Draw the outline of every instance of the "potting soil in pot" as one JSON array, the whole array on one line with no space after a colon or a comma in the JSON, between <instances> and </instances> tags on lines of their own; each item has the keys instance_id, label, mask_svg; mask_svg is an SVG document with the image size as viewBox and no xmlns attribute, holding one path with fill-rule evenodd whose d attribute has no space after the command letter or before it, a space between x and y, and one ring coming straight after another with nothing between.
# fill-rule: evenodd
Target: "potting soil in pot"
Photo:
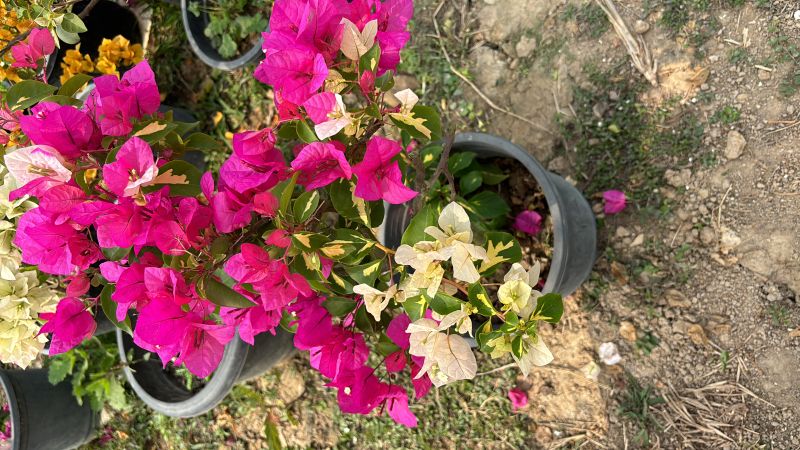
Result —
<instances>
[{"instance_id":1,"label":"potting soil in pot","mask_svg":"<svg viewBox=\"0 0 800 450\"><path fill-rule=\"evenodd\" d=\"M205 36L209 38L213 47L218 51L221 57L231 59L241 55L257 44L262 33L267 29L273 0L198 0L189 2L189 12L195 17L203 17L207 23L204 30Z\"/></svg>"}]
</instances>

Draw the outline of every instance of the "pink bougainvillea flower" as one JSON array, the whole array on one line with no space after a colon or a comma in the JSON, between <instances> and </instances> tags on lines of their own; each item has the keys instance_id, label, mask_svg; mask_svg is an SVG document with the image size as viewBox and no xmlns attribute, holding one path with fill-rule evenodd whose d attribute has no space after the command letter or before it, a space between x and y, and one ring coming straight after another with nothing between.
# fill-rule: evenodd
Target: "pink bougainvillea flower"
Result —
<instances>
[{"instance_id":1,"label":"pink bougainvillea flower","mask_svg":"<svg viewBox=\"0 0 800 450\"><path fill-rule=\"evenodd\" d=\"M135 344L144 349L158 354L164 366L180 351L183 340L193 321L200 321L196 314L183 310L179 304L173 302L166 298L160 297L138 308L139 312L133 334Z\"/></svg>"},{"instance_id":2,"label":"pink bougainvillea flower","mask_svg":"<svg viewBox=\"0 0 800 450\"><path fill-rule=\"evenodd\" d=\"M420 377L418 376L424 364L424 358L416 356L412 356L411 371L412 382L414 389L416 398L420 399L426 396L430 391L433 385L432 382L427 373Z\"/></svg>"},{"instance_id":3,"label":"pink bougainvillea flower","mask_svg":"<svg viewBox=\"0 0 800 450\"><path fill-rule=\"evenodd\" d=\"M417 427L418 422L416 416L410 411L409 406L408 395L405 389L400 386L392 385L385 396L386 406L387 411L390 417L396 422L411 428Z\"/></svg>"},{"instance_id":4,"label":"pink bougainvillea flower","mask_svg":"<svg viewBox=\"0 0 800 450\"><path fill-rule=\"evenodd\" d=\"M264 34L264 51L268 55L280 50L301 48L321 54L327 62L331 62L338 52L342 36L340 24L344 12L348 10L350 5L346 4L340 0L316 0L310 1L280 0L275 2L270 19L270 32Z\"/></svg>"},{"instance_id":5,"label":"pink bougainvillea flower","mask_svg":"<svg viewBox=\"0 0 800 450\"><path fill-rule=\"evenodd\" d=\"M281 248L288 248L291 244L291 239L289 236L287 231L282 229L277 229L270 233L268 237L265 240L266 244L275 246Z\"/></svg>"},{"instance_id":6,"label":"pink bougainvillea flower","mask_svg":"<svg viewBox=\"0 0 800 450\"><path fill-rule=\"evenodd\" d=\"M113 283L117 283L119 279L122 274L128 268L116 261L105 261L99 265L100 270L101 274L108 282Z\"/></svg>"},{"instance_id":7,"label":"pink bougainvillea flower","mask_svg":"<svg viewBox=\"0 0 800 450\"><path fill-rule=\"evenodd\" d=\"M269 152L272 162L257 166L248 164L236 154L233 155L221 166L219 174L220 180L223 186L240 194L247 194L267 190L275 186L280 180L284 172L285 164L282 156L279 151Z\"/></svg>"},{"instance_id":8,"label":"pink bougainvillea flower","mask_svg":"<svg viewBox=\"0 0 800 450\"><path fill-rule=\"evenodd\" d=\"M96 227L98 242L102 248L118 247L123 248L130 247L134 245L145 245L147 238L148 219L145 208L135 204L131 198L126 198L114 205L94 220Z\"/></svg>"},{"instance_id":9,"label":"pink bougainvillea flower","mask_svg":"<svg viewBox=\"0 0 800 450\"><path fill-rule=\"evenodd\" d=\"M386 368L387 372L392 373L401 371L405 368L406 362L405 352L401 350L391 354L386 358L385 363Z\"/></svg>"},{"instance_id":10,"label":"pink bougainvillea flower","mask_svg":"<svg viewBox=\"0 0 800 450\"><path fill-rule=\"evenodd\" d=\"M87 309L83 302L76 298L68 297L61 300L58 305L55 313L40 313L39 317L47 321L41 329L39 334L52 333L49 355L54 355L63 353L75 347L88 338L92 336L96 328L96 323L91 313Z\"/></svg>"},{"instance_id":11,"label":"pink bougainvillea flower","mask_svg":"<svg viewBox=\"0 0 800 450\"><path fill-rule=\"evenodd\" d=\"M394 344L406 351L410 346L410 334L406 332L406 330L411 321L408 315L404 313L395 316L390 322L387 328L386 334Z\"/></svg>"},{"instance_id":12,"label":"pink bougainvillea flower","mask_svg":"<svg viewBox=\"0 0 800 450\"><path fill-rule=\"evenodd\" d=\"M152 183L158 174L158 168L155 163L152 149L147 142L138 137L131 137L118 151L114 162L107 164L103 167L103 178L110 191L122 197L130 197L138 194L141 188Z\"/></svg>"},{"instance_id":13,"label":"pink bougainvillea flower","mask_svg":"<svg viewBox=\"0 0 800 450\"><path fill-rule=\"evenodd\" d=\"M625 193L618 190L608 190L603 192L604 206L604 213L607 215L611 215L619 213L625 209L627 201Z\"/></svg>"},{"instance_id":14,"label":"pink bougainvillea flower","mask_svg":"<svg viewBox=\"0 0 800 450\"><path fill-rule=\"evenodd\" d=\"M375 82L376 78L374 72L367 70L363 72L363 73L359 80L359 86L362 92L367 98L371 98L374 93L375 87Z\"/></svg>"},{"instance_id":15,"label":"pink bougainvillea flower","mask_svg":"<svg viewBox=\"0 0 800 450\"><path fill-rule=\"evenodd\" d=\"M31 110L32 114L20 117L20 126L24 134L29 137L34 144L41 145L47 145L55 149L62 155L69 160L79 157L83 151L90 151L99 148L101 136L96 132L95 124L87 114L70 105L60 105L49 102L41 102Z\"/></svg>"},{"instance_id":16,"label":"pink bougainvillea flower","mask_svg":"<svg viewBox=\"0 0 800 450\"><path fill-rule=\"evenodd\" d=\"M209 206L201 205L198 199L193 197L187 197L181 199L178 205L177 216L178 222L183 229L183 233L188 243L193 244L202 244L203 237L202 232L210 226L213 218L213 212Z\"/></svg>"},{"instance_id":17,"label":"pink bougainvillea flower","mask_svg":"<svg viewBox=\"0 0 800 450\"><path fill-rule=\"evenodd\" d=\"M72 172L66 167L64 157L53 147L46 145L35 145L17 149L5 155L5 165L14 178L18 187L22 187L38 178L44 177L48 177L54 181L65 183L69 182L72 176Z\"/></svg>"},{"instance_id":18,"label":"pink bougainvillea flower","mask_svg":"<svg viewBox=\"0 0 800 450\"><path fill-rule=\"evenodd\" d=\"M515 219L513 225L513 229L532 235L537 235L541 230L542 222L542 218L540 214L534 211L530 211L526 210L518 214Z\"/></svg>"},{"instance_id":19,"label":"pink bougainvillea flower","mask_svg":"<svg viewBox=\"0 0 800 450\"><path fill-rule=\"evenodd\" d=\"M56 224L53 218L45 214L40 207L27 212L20 217L16 234L13 243L22 250L22 261L27 264L36 265L41 272L57 275L70 275L86 269L101 258L102 254L97 246L71 222Z\"/></svg>"},{"instance_id":20,"label":"pink bougainvillea flower","mask_svg":"<svg viewBox=\"0 0 800 450\"><path fill-rule=\"evenodd\" d=\"M175 361L176 365L184 364L189 371L196 376L202 378L208 377L218 366L224 353L225 346L234 336L234 327L219 325L211 321L191 322L181 341L179 357Z\"/></svg>"},{"instance_id":21,"label":"pink bougainvillea flower","mask_svg":"<svg viewBox=\"0 0 800 450\"><path fill-rule=\"evenodd\" d=\"M372 411L380 404L384 397L387 385L383 384L375 375L375 371L369 367L363 366L356 370L344 372L341 376L327 384L332 387L338 388L338 394L337 398L341 410L346 413L361 414L368 414Z\"/></svg>"},{"instance_id":22,"label":"pink bougainvillea flower","mask_svg":"<svg viewBox=\"0 0 800 450\"><path fill-rule=\"evenodd\" d=\"M140 118L157 112L160 105L160 96L154 74L146 59L139 63L124 73L121 79L114 75L105 75L94 79L97 93L97 100L102 109L102 114L108 114L112 109L106 104L106 100L115 96L119 99L128 98L132 100L130 107L127 111L132 117Z\"/></svg>"},{"instance_id":23,"label":"pink bougainvillea flower","mask_svg":"<svg viewBox=\"0 0 800 450\"><path fill-rule=\"evenodd\" d=\"M188 305L194 298L182 274L174 269L166 267L144 267L143 280L147 295L150 300L160 299L164 299L178 305Z\"/></svg>"},{"instance_id":24,"label":"pink bougainvillea flower","mask_svg":"<svg viewBox=\"0 0 800 450\"><path fill-rule=\"evenodd\" d=\"M253 210L265 217L274 217L279 207L279 201L275 195L268 191L258 193L254 196L253 205Z\"/></svg>"},{"instance_id":25,"label":"pink bougainvillea flower","mask_svg":"<svg viewBox=\"0 0 800 450\"><path fill-rule=\"evenodd\" d=\"M214 195L212 200L213 218L213 223L217 230L223 233L229 233L242 228L251 222L252 206L248 196L240 194L231 190L223 188L218 194Z\"/></svg>"},{"instance_id":26,"label":"pink bougainvillea flower","mask_svg":"<svg viewBox=\"0 0 800 450\"><path fill-rule=\"evenodd\" d=\"M270 85L280 92L282 98L296 104L302 104L322 87L328 75L328 69L325 59L322 54L302 49L286 49L267 55L257 68L254 75L258 80Z\"/></svg>"},{"instance_id":27,"label":"pink bougainvillea flower","mask_svg":"<svg viewBox=\"0 0 800 450\"><path fill-rule=\"evenodd\" d=\"M511 402L512 406L512 411L516 411L525 407L528 405L528 397L527 392L515 388L508 391L508 396Z\"/></svg>"},{"instance_id":28,"label":"pink bougainvillea flower","mask_svg":"<svg viewBox=\"0 0 800 450\"><path fill-rule=\"evenodd\" d=\"M19 68L29 68L36 69L41 64L44 57L54 52L55 48L55 42L49 30L45 28L33 28L30 32L26 40L15 45L11 49L14 60L12 67Z\"/></svg>"},{"instance_id":29,"label":"pink bougainvillea flower","mask_svg":"<svg viewBox=\"0 0 800 450\"><path fill-rule=\"evenodd\" d=\"M267 331L274 335L276 327L279 325L282 315L280 311L265 311L264 308L257 306L247 308L234 308L222 307L219 314L226 325L237 327L240 339L250 344L254 345L256 335L260 334ZM243 289L235 289L240 293L255 303L258 303L253 294Z\"/></svg>"},{"instance_id":30,"label":"pink bougainvillea flower","mask_svg":"<svg viewBox=\"0 0 800 450\"><path fill-rule=\"evenodd\" d=\"M339 179L350 179L352 175L352 170L344 154L345 146L338 142L314 142L303 147L291 164L292 169L301 172L298 181L309 191L325 186Z\"/></svg>"},{"instance_id":31,"label":"pink bougainvillea flower","mask_svg":"<svg viewBox=\"0 0 800 450\"><path fill-rule=\"evenodd\" d=\"M375 201L381 199L393 204L401 204L414 198L418 193L403 184L401 171L397 162L392 160L403 148L396 142L376 135L367 144L367 148L363 160L353 168L353 172L358 178L354 194L358 197L368 201Z\"/></svg>"},{"instance_id":32,"label":"pink bougainvillea flower","mask_svg":"<svg viewBox=\"0 0 800 450\"><path fill-rule=\"evenodd\" d=\"M67 284L66 289L66 293L67 297L80 297L86 294L90 287L90 282L89 277L83 272L76 275L67 278L65 281Z\"/></svg>"},{"instance_id":33,"label":"pink bougainvillea flower","mask_svg":"<svg viewBox=\"0 0 800 450\"><path fill-rule=\"evenodd\" d=\"M232 144L234 152L241 160L247 164L257 167L270 167L278 162L283 162L283 158L280 150L275 147L276 138L271 127L256 131L247 131L234 134Z\"/></svg>"},{"instance_id":34,"label":"pink bougainvillea flower","mask_svg":"<svg viewBox=\"0 0 800 450\"><path fill-rule=\"evenodd\" d=\"M116 283L116 288L111 297L117 304L116 315L117 321L123 321L127 315L127 311L133 306L139 310L150 302L144 280L145 269L149 267L160 267L163 263L159 257L152 253L144 253L140 257L138 262L132 264L117 274L111 276L117 276L116 281L108 280ZM101 266L101 270L104 275L108 272L103 271L103 263Z\"/></svg>"},{"instance_id":35,"label":"pink bougainvillea flower","mask_svg":"<svg viewBox=\"0 0 800 450\"><path fill-rule=\"evenodd\" d=\"M335 135L352 123L352 118L347 112L340 94L335 94L328 92L324 92L315 95L304 102L303 106L311 119L315 124L315 133L320 140L326 139Z\"/></svg>"}]
</instances>

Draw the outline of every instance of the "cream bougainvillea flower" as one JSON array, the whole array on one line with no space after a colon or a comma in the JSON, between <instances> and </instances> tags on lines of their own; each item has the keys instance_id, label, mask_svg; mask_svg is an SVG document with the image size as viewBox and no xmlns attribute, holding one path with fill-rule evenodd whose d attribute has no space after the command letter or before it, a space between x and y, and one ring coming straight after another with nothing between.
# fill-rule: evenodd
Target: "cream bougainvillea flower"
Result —
<instances>
[{"instance_id":1,"label":"cream bougainvillea flower","mask_svg":"<svg viewBox=\"0 0 800 450\"><path fill-rule=\"evenodd\" d=\"M543 294L533 288L539 283L538 282L540 270L540 265L537 261L530 270L526 271L522 265L518 263L514 263L509 271L504 278L504 284L498 289L498 297L501 303L508 306L508 308L518 314L521 318L528 319L535 309L536 300Z\"/></svg>"},{"instance_id":2,"label":"cream bougainvillea flower","mask_svg":"<svg viewBox=\"0 0 800 450\"><path fill-rule=\"evenodd\" d=\"M473 235L469 218L464 208L455 202L451 202L443 210L438 219L439 228L431 226L425 228L425 233L435 238L441 246L439 253L451 261L453 268L453 276L458 280L468 283L475 283L480 279L480 275L473 261L487 259L487 254L485 249L476 245L472 244Z\"/></svg>"},{"instance_id":3,"label":"cream bougainvillea flower","mask_svg":"<svg viewBox=\"0 0 800 450\"><path fill-rule=\"evenodd\" d=\"M544 366L553 361L553 355L545 344L540 336L534 336L526 335L522 337L522 355L521 359L512 353L512 356L522 372L526 377L534 366Z\"/></svg>"},{"instance_id":4,"label":"cream bougainvillea flower","mask_svg":"<svg viewBox=\"0 0 800 450\"><path fill-rule=\"evenodd\" d=\"M392 285L384 292L366 284L359 284L353 288L353 292L363 296L367 312L371 314L375 319L376 321L380 321L380 317L383 310L387 307L389 303L397 294L397 285Z\"/></svg>"},{"instance_id":5,"label":"cream bougainvillea flower","mask_svg":"<svg viewBox=\"0 0 800 450\"><path fill-rule=\"evenodd\" d=\"M411 355L423 357L425 362L415 378L419 379L427 373L434 385L438 387L459 380L474 378L477 372L477 363L474 355L468 343L462 336L455 334L448 334L444 332L462 318L461 311L457 311L446 316L438 323L434 320L425 318L417 320L409 325L406 330L410 335L410 346L409 351Z\"/></svg>"}]
</instances>

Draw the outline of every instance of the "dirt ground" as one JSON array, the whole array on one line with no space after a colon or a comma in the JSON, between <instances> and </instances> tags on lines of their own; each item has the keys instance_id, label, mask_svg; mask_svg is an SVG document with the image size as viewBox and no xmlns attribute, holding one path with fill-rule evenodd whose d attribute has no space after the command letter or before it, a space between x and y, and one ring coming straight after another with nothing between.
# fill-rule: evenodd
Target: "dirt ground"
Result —
<instances>
[{"instance_id":1,"label":"dirt ground","mask_svg":"<svg viewBox=\"0 0 800 450\"><path fill-rule=\"evenodd\" d=\"M600 342L616 342L623 359L620 365L602 367L598 383L555 376L547 369L531 374L531 415L537 424L536 443L552 446L581 442L597 447L624 448L637 445L656 448L800 448L798 371L800 367L797 294L800 289L800 105L790 86L797 70L797 46L800 42L800 5L795 2L706 2L707 7L692 7L701 2L658 2L618 1L616 6L634 34L642 36L659 67L659 86L646 89L639 99L648 110L669 109L669 114L692 113L705 126L695 158L667 167L658 193L671 205L656 221L643 217L635 204L621 215L605 219L601 232L608 248L598 260L596 276L575 297L575 302L592 308L576 308L555 334L561 345L555 361L558 366L580 368L594 358ZM489 112L488 130L510 138L562 175L576 177L569 144L562 145L557 121L541 119L557 117L568 123L574 114L571 91L576 87L594 88L586 77L587 67L607 68L628 57L620 40L610 26L590 36L598 26L588 3L553 0L483 0L472 3L477 32L469 55L477 89L464 89ZM631 390L626 374L655 387L658 404L637 415L626 415L622 403ZM670 30L669 4L682 3L689 18L683 28ZM498 109L505 109L546 126L543 131ZM620 73L642 79L627 61ZM492 100L499 108L487 106L481 94ZM613 104L615 93L607 92L607 100ZM644 439L640 429L651 429ZM459 20L457 11L448 20Z\"/></svg>"}]
</instances>

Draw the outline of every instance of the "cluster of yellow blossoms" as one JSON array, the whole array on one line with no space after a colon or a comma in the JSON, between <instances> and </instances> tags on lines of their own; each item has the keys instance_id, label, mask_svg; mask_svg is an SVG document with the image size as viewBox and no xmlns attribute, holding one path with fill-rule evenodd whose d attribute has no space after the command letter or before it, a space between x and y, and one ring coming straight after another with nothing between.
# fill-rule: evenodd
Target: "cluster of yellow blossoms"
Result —
<instances>
[{"instance_id":1,"label":"cluster of yellow blossoms","mask_svg":"<svg viewBox=\"0 0 800 450\"><path fill-rule=\"evenodd\" d=\"M80 45L73 49L67 51L61 64L62 71L61 80L62 84L74 75L81 73L88 74L97 72L103 74L118 74L118 67L127 67L132 66L142 61L144 56L141 44L131 44L129 40L120 35L110 39L104 38L98 49L98 57L93 61L90 56L80 53Z\"/></svg>"},{"instance_id":2,"label":"cluster of yellow blossoms","mask_svg":"<svg viewBox=\"0 0 800 450\"><path fill-rule=\"evenodd\" d=\"M27 20L20 20L16 11L7 9L5 2L0 0L0 42L9 42L18 36L30 30L35 24L31 21ZM7 80L17 83L21 80L15 68L11 68L11 64L15 61L10 51L7 51L0 60L0 82Z\"/></svg>"}]
</instances>

